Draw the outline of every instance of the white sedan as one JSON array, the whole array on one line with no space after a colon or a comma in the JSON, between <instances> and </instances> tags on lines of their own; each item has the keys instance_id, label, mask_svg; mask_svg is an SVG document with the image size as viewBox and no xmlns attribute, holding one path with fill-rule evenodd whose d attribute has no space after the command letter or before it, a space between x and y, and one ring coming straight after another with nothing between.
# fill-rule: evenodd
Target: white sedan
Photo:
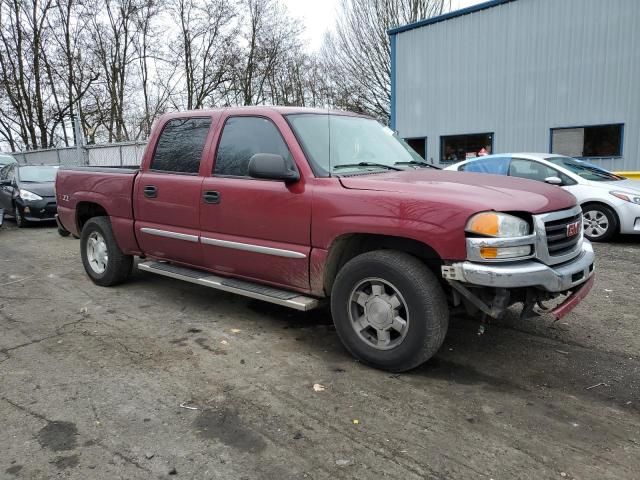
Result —
<instances>
[{"instance_id":1,"label":"white sedan","mask_svg":"<svg viewBox=\"0 0 640 480\"><path fill-rule=\"evenodd\" d=\"M597 166L581 160L555 154L533 153L513 153L511 154L498 154L474 158L449 166L444 170L450 170L503 175L529 179L557 185L573 194L577 199L583 210L585 236L592 241L608 241L618 233L631 234L640 234L640 181L630 180L607 171Z\"/></svg>"}]
</instances>

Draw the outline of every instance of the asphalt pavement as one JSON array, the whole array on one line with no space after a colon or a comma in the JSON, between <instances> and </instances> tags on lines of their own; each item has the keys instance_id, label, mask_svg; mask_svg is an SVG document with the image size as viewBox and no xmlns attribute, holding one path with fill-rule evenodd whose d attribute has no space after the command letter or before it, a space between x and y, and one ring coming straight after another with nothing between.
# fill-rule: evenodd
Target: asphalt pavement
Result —
<instances>
[{"instance_id":1,"label":"asphalt pavement","mask_svg":"<svg viewBox=\"0 0 640 480\"><path fill-rule=\"evenodd\" d=\"M19 229L8 219L0 230L0 479L143 479L154 478L227 479L576 479L640 479L640 238L626 237L607 245L597 245L597 281L589 297L568 316L557 323L546 317L520 322L517 309L478 336L478 324L470 318L455 317L443 347L436 357L414 371L396 376L358 364L340 345L327 310L303 313L138 271L126 285L107 289L93 285L82 270L77 239L59 237L54 226Z\"/></svg>"}]
</instances>

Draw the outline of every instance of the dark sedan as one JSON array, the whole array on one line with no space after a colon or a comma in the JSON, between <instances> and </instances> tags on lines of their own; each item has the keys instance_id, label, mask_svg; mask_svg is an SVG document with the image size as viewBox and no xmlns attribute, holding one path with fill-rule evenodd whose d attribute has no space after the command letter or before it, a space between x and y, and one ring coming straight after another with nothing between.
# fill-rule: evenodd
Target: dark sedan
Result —
<instances>
[{"instance_id":1,"label":"dark sedan","mask_svg":"<svg viewBox=\"0 0 640 480\"><path fill-rule=\"evenodd\" d=\"M13 162L0 168L0 209L4 209L5 213L13 215L18 227L23 227L29 222L54 221L57 210L54 185L58 167L50 166L21 166Z\"/></svg>"}]
</instances>

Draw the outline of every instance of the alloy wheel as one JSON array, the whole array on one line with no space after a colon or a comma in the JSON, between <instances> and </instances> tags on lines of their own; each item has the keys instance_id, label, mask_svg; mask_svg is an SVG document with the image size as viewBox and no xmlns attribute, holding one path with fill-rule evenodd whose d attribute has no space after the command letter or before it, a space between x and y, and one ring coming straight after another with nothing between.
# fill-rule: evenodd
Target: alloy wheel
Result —
<instances>
[{"instance_id":1,"label":"alloy wheel","mask_svg":"<svg viewBox=\"0 0 640 480\"><path fill-rule=\"evenodd\" d=\"M95 273L100 274L104 273L107 268L108 262L108 251L106 243L103 236L98 231L93 231L87 240L87 246L86 251L88 262L91 268Z\"/></svg>"},{"instance_id":2,"label":"alloy wheel","mask_svg":"<svg viewBox=\"0 0 640 480\"><path fill-rule=\"evenodd\" d=\"M361 339L371 347L381 350L388 350L396 347L405 339L409 325L409 314L406 302L398 289L388 281L378 278L368 278L359 282L351 292L348 302L348 309L352 327Z\"/></svg>"},{"instance_id":3,"label":"alloy wheel","mask_svg":"<svg viewBox=\"0 0 640 480\"><path fill-rule=\"evenodd\" d=\"M592 238L600 238L606 234L610 226L608 217L600 210L590 210L583 213L584 221L584 228L585 234Z\"/></svg>"}]
</instances>

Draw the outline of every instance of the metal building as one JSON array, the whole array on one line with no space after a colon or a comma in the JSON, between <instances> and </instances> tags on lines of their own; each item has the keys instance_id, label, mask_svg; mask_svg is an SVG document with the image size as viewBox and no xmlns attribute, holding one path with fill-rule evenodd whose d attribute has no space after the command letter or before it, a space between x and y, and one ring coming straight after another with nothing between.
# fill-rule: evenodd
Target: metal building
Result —
<instances>
[{"instance_id":1,"label":"metal building","mask_svg":"<svg viewBox=\"0 0 640 480\"><path fill-rule=\"evenodd\" d=\"M583 158L615 171L640 170L640 0L494 0L445 15L390 30L392 92L391 99L391 125L432 163L445 163L474 156L483 150L494 153L523 151L560 153Z\"/></svg>"}]
</instances>

